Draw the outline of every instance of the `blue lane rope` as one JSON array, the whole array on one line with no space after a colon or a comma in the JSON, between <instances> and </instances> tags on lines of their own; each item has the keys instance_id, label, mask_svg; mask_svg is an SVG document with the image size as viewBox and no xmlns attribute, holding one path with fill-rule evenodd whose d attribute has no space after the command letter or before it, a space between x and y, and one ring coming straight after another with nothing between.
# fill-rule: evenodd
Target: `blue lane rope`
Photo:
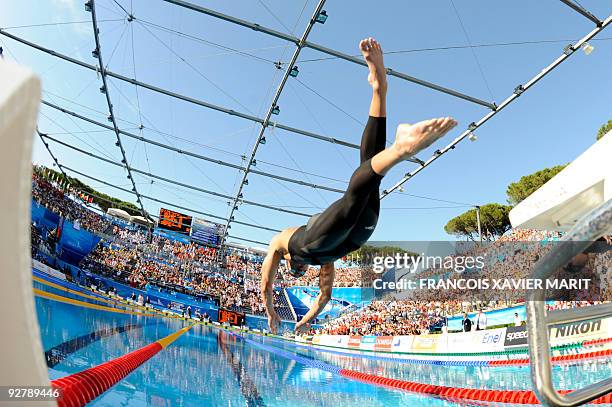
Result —
<instances>
[{"instance_id":1,"label":"blue lane rope","mask_svg":"<svg viewBox=\"0 0 612 407\"><path fill-rule=\"evenodd\" d=\"M396 362L412 364L448 366L478 366L489 367L489 360L471 361L453 360L449 361L429 359L394 358L386 356L380 356L368 354L360 354L327 349L318 348L314 346L297 344L268 337L266 339L276 342L295 347L308 349L337 355L348 356L366 359L375 360Z\"/></svg>"}]
</instances>

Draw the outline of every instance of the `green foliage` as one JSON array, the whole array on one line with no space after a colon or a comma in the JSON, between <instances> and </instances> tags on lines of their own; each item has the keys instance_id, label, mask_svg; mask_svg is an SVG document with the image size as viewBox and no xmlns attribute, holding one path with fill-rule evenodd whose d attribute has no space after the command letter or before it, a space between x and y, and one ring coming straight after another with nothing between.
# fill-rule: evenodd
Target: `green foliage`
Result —
<instances>
[{"instance_id":1,"label":"green foliage","mask_svg":"<svg viewBox=\"0 0 612 407\"><path fill-rule=\"evenodd\" d=\"M43 179L51 179L59 183L60 185L71 186L78 192L84 193L93 198L93 203L97 204L105 212L110 208L120 208L125 210L131 215L141 215L140 210L137 206L130 202L126 202L98 191L76 178L70 176L66 177L63 173L47 167L41 166L34 166L34 172Z\"/></svg>"},{"instance_id":2,"label":"green foliage","mask_svg":"<svg viewBox=\"0 0 612 407\"><path fill-rule=\"evenodd\" d=\"M612 130L612 120L608 120L608 122L600 127L597 134L597 140L599 140L606 134L610 131Z\"/></svg>"},{"instance_id":3,"label":"green foliage","mask_svg":"<svg viewBox=\"0 0 612 407\"><path fill-rule=\"evenodd\" d=\"M508 198L508 202L513 205L516 205L522 201L547 182L567 166L567 164L544 169L528 175L521 177L519 181L512 183L508 186L506 191Z\"/></svg>"},{"instance_id":4,"label":"green foliage","mask_svg":"<svg viewBox=\"0 0 612 407\"><path fill-rule=\"evenodd\" d=\"M509 230L511 226L509 218L509 213L512 207L507 205L503 205L496 203L492 203L481 206L480 210L480 214L483 239L489 240L493 240L499 237ZM445 226L445 231L449 234L467 238L474 241L478 239L477 209L471 209L450 220Z\"/></svg>"},{"instance_id":5,"label":"green foliage","mask_svg":"<svg viewBox=\"0 0 612 407\"><path fill-rule=\"evenodd\" d=\"M390 246L380 246L380 247L368 245L364 245L356 250L348 254L347 257L351 258L352 257L358 259L364 258L368 258L375 255L380 255L384 256L393 255L397 253L407 253L410 255L417 255L417 254L398 247Z\"/></svg>"}]
</instances>

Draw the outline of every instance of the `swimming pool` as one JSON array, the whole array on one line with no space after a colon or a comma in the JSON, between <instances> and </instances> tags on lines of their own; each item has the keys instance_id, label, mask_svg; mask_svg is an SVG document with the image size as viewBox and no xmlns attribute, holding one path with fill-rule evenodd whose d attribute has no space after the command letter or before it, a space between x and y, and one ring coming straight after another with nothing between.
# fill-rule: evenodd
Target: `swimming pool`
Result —
<instances>
[{"instance_id":1,"label":"swimming pool","mask_svg":"<svg viewBox=\"0 0 612 407\"><path fill-rule=\"evenodd\" d=\"M332 372L343 368L403 380L447 386L509 390L531 389L529 367L442 366L401 363L344 355L332 351L297 346L291 342L249 334L238 334L213 327L197 324L91 403L96 406L265 406L332 406L454 405L451 401L423 396L348 379ZM156 341L191 324L181 320L120 313L80 306L37 296L36 304L43 345L46 353L50 379L57 379L108 361ZM555 385L562 389L574 389L612 375L612 361L599 361L567 366L556 366L554 370ZM99 301L72 294L74 298L96 305Z\"/></svg>"}]
</instances>

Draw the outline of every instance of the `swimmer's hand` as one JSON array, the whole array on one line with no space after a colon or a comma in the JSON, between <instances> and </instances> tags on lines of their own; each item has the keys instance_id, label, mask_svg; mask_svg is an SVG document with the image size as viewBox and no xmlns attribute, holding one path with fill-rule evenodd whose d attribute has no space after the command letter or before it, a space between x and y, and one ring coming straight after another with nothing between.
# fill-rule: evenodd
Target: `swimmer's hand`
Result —
<instances>
[{"instance_id":1,"label":"swimmer's hand","mask_svg":"<svg viewBox=\"0 0 612 407\"><path fill-rule=\"evenodd\" d=\"M278 315L274 309L273 308L270 310L266 310L268 315L268 322L271 334L277 335L278 333L278 328L280 327L281 321L280 317Z\"/></svg>"},{"instance_id":2,"label":"swimmer's hand","mask_svg":"<svg viewBox=\"0 0 612 407\"><path fill-rule=\"evenodd\" d=\"M298 335L302 333L307 332L310 327L310 324L302 320L295 324L294 332L297 336Z\"/></svg>"}]
</instances>

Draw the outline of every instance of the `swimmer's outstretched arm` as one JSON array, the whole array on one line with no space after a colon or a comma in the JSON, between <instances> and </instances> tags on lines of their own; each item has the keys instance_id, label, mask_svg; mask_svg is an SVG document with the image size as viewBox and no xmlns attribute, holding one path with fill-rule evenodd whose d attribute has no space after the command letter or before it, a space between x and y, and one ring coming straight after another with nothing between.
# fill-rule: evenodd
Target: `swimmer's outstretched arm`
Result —
<instances>
[{"instance_id":1,"label":"swimmer's outstretched arm","mask_svg":"<svg viewBox=\"0 0 612 407\"><path fill-rule=\"evenodd\" d=\"M278 235L272 239L268 251L262 265L261 290L262 300L264 304L268 319L270 330L273 334L277 334L281 322L280 318L274 309L273 285L280 262L282 257L280 249L281 249L280 239Z\"/></svg>"},{"instance_id":2,"label":"swimmer's outstretched arm","mask_svg":"<svg viewBox=\"0 0 612 407\"><path fill-rule=\"evenodd\" d=\"M333 283L335 279L335 268L333 263L328 263L321 266L319 281L320 292L313 305L310 309L295 326L295 332L298 333L313 319L320 313L331 299L332 293Z\"/></svg>"}]
</instances>

